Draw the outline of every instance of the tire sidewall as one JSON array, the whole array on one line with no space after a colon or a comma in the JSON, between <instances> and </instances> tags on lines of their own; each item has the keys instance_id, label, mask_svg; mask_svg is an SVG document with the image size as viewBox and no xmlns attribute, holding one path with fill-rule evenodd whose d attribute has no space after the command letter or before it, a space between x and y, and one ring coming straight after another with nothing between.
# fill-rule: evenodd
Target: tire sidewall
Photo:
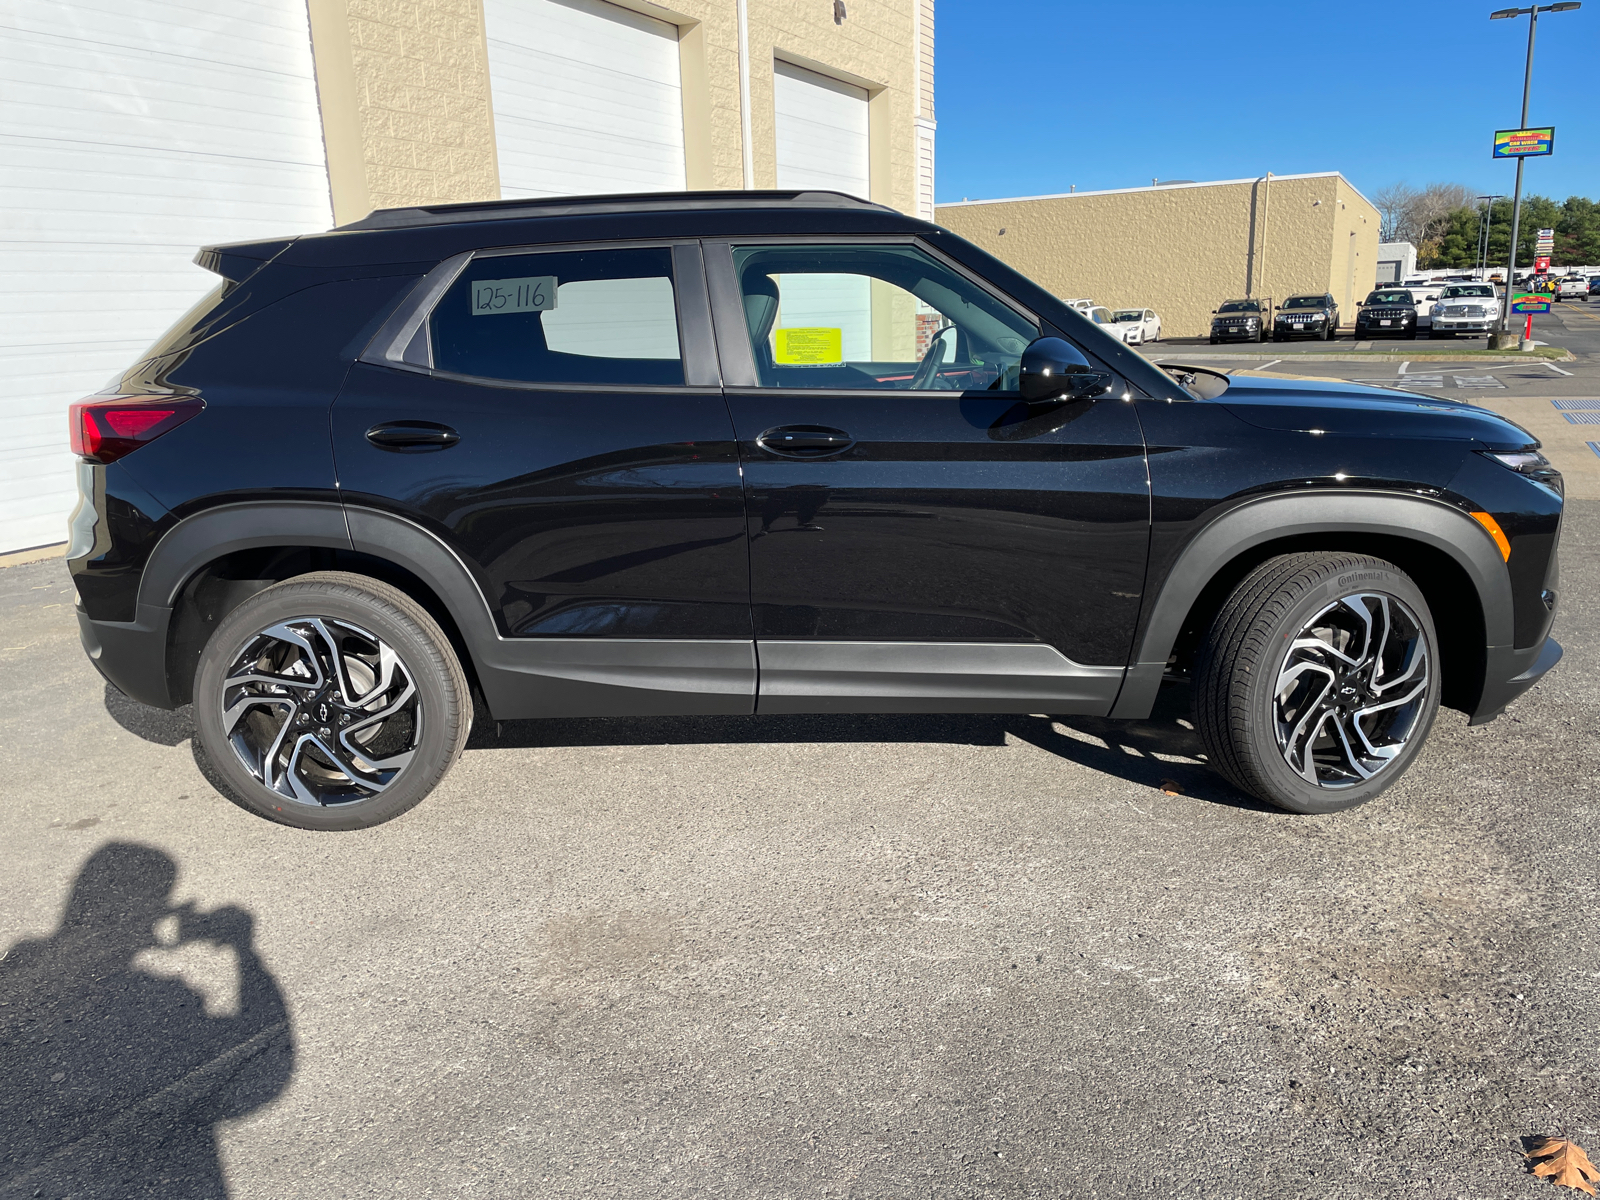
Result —
<instances>
[{"instance_id":1,"label":"tire sidewall","mask_svg":"<svg viewBox=\"0 0 1600 1200\"><path fill-rule=\"evenodd\" d=\"M203 756L213 782L235 803L271 820L301 828L332 831L368 828L402 814L428 794L453 762L459 747L451 734L462 718L459 711L466 697L457 697L448 673L433 669L437 655L452 653L447 643L432 646L430 633L397 608L348 584L292 580L265 590L238 607L219 625L202 654L193 689L197 749ZM420 694L423 732L412 761L385 791L369 799L325 807L313 807L283 797L258 781L239 759L224 730L219 703L224 675L252 637L266 628L288 619L317 616L347 621L385 640L398 654Z\"/></svg>"},{"instance_id":2,"label":"tire sidewall","mask_svg":"<svg viewBox=\"0 0 1600 1200\"><path fill-rule=\"evenodd\" d=\"M1437 632L1429 608L1419 588L1407 576L1387 564L1368 562L1353 564L1310 591L1280 619L1271 639L1272 651L1260 660L1263 670L1253 676L1247 690L1249 713L1248 754L1278 795L1275 801L1294 811L1313 814L1337 812L1360 805L1397 783L1425 745L1438 709L1441 689ZM1422 710L1402 752L1371 779L1345 789L1327 789L1310 784L1289 766L1277 744L1273 689L1294 637L1313 616L1338 600L1356 594L1382 594L1404 603L1418 619L1426 644L1429 663L1429 685Z\"/></svg>"}]
</instances>

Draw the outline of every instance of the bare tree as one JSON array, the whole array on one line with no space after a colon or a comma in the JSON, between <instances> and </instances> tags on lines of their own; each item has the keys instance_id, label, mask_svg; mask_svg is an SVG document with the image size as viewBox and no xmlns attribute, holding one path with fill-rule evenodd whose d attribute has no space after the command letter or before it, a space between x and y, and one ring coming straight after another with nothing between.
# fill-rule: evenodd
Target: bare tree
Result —
<instances>
[{"instance_id":1,"label":"bare tree","mask_svg":"<svg viewBox=\"0 0 1600 1200\"><path fill-rule=\"evenodd\" d=\"M1407 238L1421 249L1425 246L1434 248L1448 230L1454 213L1465 207L1470 207L1474 199L1474 192L1464 185L1456 183L1432 183L1417 194L1407 209L1404 222L1410 236Z\"/></svg>"},{"instance_id":2,"label":"bare tree","mask_svg":"<svg viewBox=\"0 0 1600 1200\"><path fill-rule=\"evenodd\" d=\"M1400 230L1404 215L1419 193L1408 184L1402 181L1385 186L1375 192L1373 198L1381 216L1381 236L1384 241L1400 241Z\"/></svg>"}]
</instances>

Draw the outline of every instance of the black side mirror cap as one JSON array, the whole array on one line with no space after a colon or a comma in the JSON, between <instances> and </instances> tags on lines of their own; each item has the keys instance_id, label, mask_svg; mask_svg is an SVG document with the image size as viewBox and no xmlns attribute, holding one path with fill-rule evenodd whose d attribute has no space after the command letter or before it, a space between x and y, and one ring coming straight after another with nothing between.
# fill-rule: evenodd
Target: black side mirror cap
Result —
<instances>
[{"instance_id":1,"label":"black side mirror cap","mask_svg":"<svg viewBox=\"0 0 1600 1200\"><path fill-rule=\"evenodd\" d=\"M1063 400L1092 399L1109 391L1113 384L1112 375L1095 370L1081 351L1064 339L1052 337L1035 339L1025 350L1019 363L1019 390L1024 401L1031 404Z\"/></svg>"}]
</instances>

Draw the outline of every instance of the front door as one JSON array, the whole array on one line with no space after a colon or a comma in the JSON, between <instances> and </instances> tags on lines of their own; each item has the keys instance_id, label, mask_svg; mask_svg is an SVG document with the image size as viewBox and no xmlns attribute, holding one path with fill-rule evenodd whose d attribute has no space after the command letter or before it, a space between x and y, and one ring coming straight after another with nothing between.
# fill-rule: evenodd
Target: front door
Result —
<instances>
[{"instance_id":1,"label":"front door","mask_svg":"<svg viewBox=\"0 0 1600 1200\"><path fill-rule=\"evenodd\" d=\"M743 463L761 711L1108 711L1121 681L1139 605L1148 537L1148 486L1138 419L1121 382L1103 399L1028 407L1015 389L1018 361L1042 324L918 242L783 241L707 244L727 392Z\"/></svg>"},{"instance_id":2,"label":"front door","mask_svg":"<svg viewBox=\"0 0 1600 1200\"><path fill-rule=\"evenodd\" d=\"M401 363L358 361L333 409L334 438L340 485L349 504L398 512L442 539L475 576L493 618L503 678L484 682L497 716L752 711L755 675L748 601L748 568L738 463L727 408L719 390L698 246L680 245L478 254L443 292Z\"/></svg>"}]
</instances>

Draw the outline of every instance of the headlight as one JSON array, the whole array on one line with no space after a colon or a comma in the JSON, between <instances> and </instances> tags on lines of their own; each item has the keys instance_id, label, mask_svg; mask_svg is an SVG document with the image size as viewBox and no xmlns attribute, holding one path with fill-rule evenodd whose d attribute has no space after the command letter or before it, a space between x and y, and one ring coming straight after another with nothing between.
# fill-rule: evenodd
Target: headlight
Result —
<instances>
[{"instance_id":1,"label":"headlight","mask_svg":"<svg viewBox=\"0 0 1600 1200\"><path fill-rule=\"evenodd\" d=\"M1445 310L1443 305L1435 303L1430 310L1430 315L1434 316L1438 316L1443 314Z\"/></svg>"},{"instance_id":2,"label":"headlight","mask_svg":"<svg viewBox=\"0 0 1600 1200\"><path fill-rule=\"evenodd\" d=\"M1480 452L1508 468L1553 488L1558 492L1562 491L1562 476L1539 450L1527 450L1507 452L1486 451Z\"/></svg>"}]
</instances>

